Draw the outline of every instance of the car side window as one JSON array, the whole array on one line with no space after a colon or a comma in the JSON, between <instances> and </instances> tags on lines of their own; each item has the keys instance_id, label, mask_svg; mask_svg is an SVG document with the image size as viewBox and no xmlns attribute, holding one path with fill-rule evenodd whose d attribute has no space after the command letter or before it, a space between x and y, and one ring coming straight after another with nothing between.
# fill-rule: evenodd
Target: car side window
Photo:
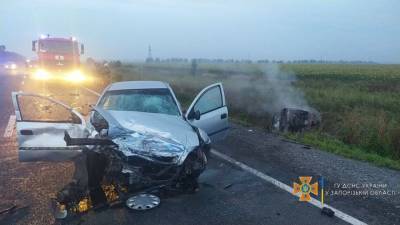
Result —
<instances>
[{"instance_id":1,"label":"car side window","mask_svg":"<svg viewBox=\"0 0 400 225\"><path fill-rule=\"evenodd\" d=\"M20 95L17 99L21 115L23 121L27 121L50 122L73 122L73 117L71 111L63 106L59 104L53 102L47 99L35 96L28 96Z\"/></svg>"},{"instance_id":2,"label":"car side window","mask_svg":"<svg viewBox=\"0 0 400 225\"><path fill-rule=\"evenodd\" d=\"M222 97L221 91L219 86L216 86L209 89L205 92L203 93L194 106L194 111L200 110L200 114L203 114L214 110L223 106Z\"/></svg>"}]
</instances>

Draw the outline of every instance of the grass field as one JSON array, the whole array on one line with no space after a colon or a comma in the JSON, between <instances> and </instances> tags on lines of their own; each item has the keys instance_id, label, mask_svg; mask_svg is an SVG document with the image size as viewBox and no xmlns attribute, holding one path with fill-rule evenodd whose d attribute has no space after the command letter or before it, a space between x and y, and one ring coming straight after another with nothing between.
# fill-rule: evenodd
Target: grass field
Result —
<instances>
[{"instance_id":1,"label":"grass field","mask_svg":"<svg viewBox=\"0 0 400 225\"><path fill-rule=\"evenodd\" d=\"M113 80L163 80L170 83L183 104L189 104L199 90L209 84L219 81L224 84L231 116L234 120L251 125L270 129L271 115L286 104L312 107L320 111L322 116L322 123L320 128L303 134L286 134L287 137L348 157L371 162L377 165L400 169L400 65L362 65L328 64L285 64L274 66L272 70L268 66L255 64L198 64L196 75L191 75L190 64L161 64L126 64L112 69Z\"/></svg>"},{"instance_id":2,"label":"grass field","mask_svg":"<svg viewBox=\"0 0 400 225\"><path fill-rule=\"evenodd\" d=\"M384 159L394 159L392 167L399 169L400 149L400 66L396 65L284 65L284 69L295 71L298 78L296 85L303 91L308 101L316 108L322 112L323 122L320 130L305 135L302 140L328 150L339 151L343 148L343 153L347 156L360 158L366 160L375 160L377 164L391 166L389 162ZM362 157L359 152L366 153ZM330 142L334 138L336 142ZM337 146L343 146L337 150ZM372 157L374 153L377 157Z\"/></svg>"}]
</instances>

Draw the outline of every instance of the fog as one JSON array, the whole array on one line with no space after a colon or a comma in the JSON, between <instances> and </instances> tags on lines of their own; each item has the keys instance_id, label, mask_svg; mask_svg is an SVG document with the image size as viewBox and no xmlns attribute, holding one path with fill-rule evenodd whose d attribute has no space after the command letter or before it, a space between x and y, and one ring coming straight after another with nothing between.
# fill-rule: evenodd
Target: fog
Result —
<instances>
[{"instance_id":1,"label":"fog","mask_svg":"<svg viewBox=\"0 0 400 225\"><path fill-rule=\"evenodd\" d=\"M396 63L400 63L400 13L400 2L396 0L371 1L363 0L330 0L326 1L284 0L268 1L258 0L248 1L240 0L228 1L162 0L143 1L129 0L108 1L104 0L95 1L39 0L35 1L27 0L2 0L0 11L0 44L6 45L8 49L32 57L30 42L41 34L50 34L54 36L75 36L85 44L87 56L106 59L143 60L147 55L148 44L152 46L154 57L166 58L170 57L201 58L268 59L284 60L305 59L330 60L358 60Z\"/></svg>"}]
</instances>

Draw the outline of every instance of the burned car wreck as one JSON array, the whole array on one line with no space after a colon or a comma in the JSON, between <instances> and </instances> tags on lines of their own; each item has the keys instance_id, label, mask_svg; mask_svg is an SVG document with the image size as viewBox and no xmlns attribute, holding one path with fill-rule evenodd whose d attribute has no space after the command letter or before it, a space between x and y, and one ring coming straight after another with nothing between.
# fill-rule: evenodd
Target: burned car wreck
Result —
<instances>
[{"instance_id":1,"label":"burned car wreck","mask_svg":"<svg viewBox=\"0 0 400 225\"><path fill-rule=\"evenodd\" d=\"M321 118L320 113L313 109L309 109L291 108L285 107L278 113L273 116L272 122L272 126L273 130L281 132L300 132L314 128L319 126L321 122Z\"/></svg>"},{"instance_id":2,"label":"burned car wreck","mask_svg":"<svg viewBox=\"0 0 400 225\"><path fill-rule=\"evenodd\" d=\"M16 92L12 94L17 120L17 134L19 145L19 161L59 161L72 160L82 155L86 155L86 166L88 177L88 184L83 184L79 181L72 182L59 192L55 203L56 217L63 218L69 212L80 213L104 203L125 202L128 207L141 210L151 208L160 203L158 197L151 194L156 192L158 195L194 192L198 189L197 179L206 168L208 152L212 141L223 138L228 128L228 114L222 84L218 83L208 86L199 93L184 115L180 105L168 84L155 81L131 81L111 84L103 92L87 120L77 112L59 101L38 95ZM30 108L35 107L35 100L47 101L51 108L60 107L62 109L52 109L52 113L56 112L60 115L66 115L65 119L53 119L50 114L36 118L26 115L33 109L23 109L25 102Z\"/></svg>"}]
</instances>

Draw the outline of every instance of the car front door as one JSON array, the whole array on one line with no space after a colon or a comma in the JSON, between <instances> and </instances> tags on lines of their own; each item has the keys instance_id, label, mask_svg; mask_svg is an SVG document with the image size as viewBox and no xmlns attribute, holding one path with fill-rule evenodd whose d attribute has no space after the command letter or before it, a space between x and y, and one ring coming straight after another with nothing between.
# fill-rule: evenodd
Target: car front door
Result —
<instances>
[{"instance_id":1,"label":"car front door","mask_svg":"<svg viewBox=\"0 0 400 225\"><path fill-rule=\"evenodd\" d=\"M204 130L209 136L211 140L216 141L224 138L225 137L229 127L228 118L228 110L226 104L224 92L223 87L221 83L217 83L209 86L203 89L196 97L188 109L186 113L186 117L191 124Z\"/></svg>"},{"instance_id":2,"label":"car front door","mask_svg":"<svg viewBox=\"0 0 400 225\"><path fill-rule=\"evenodd\" d=\"M72 159L82 152L82 146L67 146L64 140L64 132L67 131L72 137L87 137L86 124L84 117L68 106L56 100L43 96L18 92L13 92L12 96L16 117L16 128L17 134L19 159L21 162L36 161L64 161Z\"/></svg>"}]
</instances>

